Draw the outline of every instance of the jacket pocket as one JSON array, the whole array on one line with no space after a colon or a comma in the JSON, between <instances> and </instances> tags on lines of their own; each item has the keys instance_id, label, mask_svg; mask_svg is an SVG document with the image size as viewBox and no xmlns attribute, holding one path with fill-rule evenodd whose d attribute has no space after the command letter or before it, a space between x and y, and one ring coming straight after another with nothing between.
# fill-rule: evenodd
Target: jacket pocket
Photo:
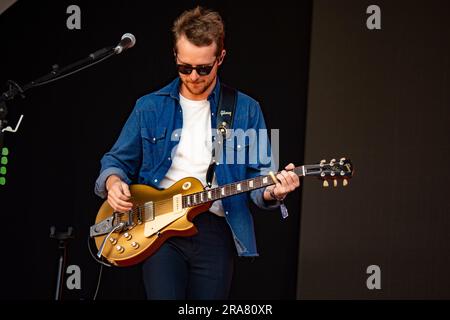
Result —
<instances>
[{"instance_id":1,"label":"jacket pocket","mask_svg":"<svg viewBox=\"0 0 450 320\"><path fill-rule=\"evenodd\" d=\"M143 168L148 170L152 169L154 165L158 163L164 156L164 151L166 134L167 128L158 126L153 128L141 128L141 135L143 150L143 158L142 162Z\"/></svg>"},{"instance_id":2,"label":"jacket pocket","mask_svg":"<svg viewBox=\"0 0 450 320\"><path fill-rule=\"evenodd\" d=\"M228 141L224 149L225 153L223 156L223 160L228 164L244 165L248 165L250 160L257 161L257 155L253 155L249 153L250 149L248 143L237 143L233 144Z\"/></svg>"}]
</instances>

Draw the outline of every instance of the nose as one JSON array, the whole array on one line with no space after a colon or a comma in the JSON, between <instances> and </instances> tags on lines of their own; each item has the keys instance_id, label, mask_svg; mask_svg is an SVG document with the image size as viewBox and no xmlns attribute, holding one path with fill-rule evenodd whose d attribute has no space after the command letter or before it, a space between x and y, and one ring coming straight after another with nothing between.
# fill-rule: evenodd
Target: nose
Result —
<instances>
[{"instance_id":1,"label":"nose","mask_svg":"<svg viewBox=\"0 0 450 320\"><path fill-rule=\"evenodd\" d=\"M194 82L200 78L200 77L195 69L194 69L189 76L190 80Z\"/></svg>"}]
</instances>

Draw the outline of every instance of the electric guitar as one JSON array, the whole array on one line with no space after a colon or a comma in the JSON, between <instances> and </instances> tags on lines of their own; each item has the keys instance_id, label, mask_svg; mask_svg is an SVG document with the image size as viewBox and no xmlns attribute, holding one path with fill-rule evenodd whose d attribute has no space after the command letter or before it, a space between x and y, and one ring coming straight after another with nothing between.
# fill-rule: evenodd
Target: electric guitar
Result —
<instances>
[{"instance_id":1,"label":"electric guitar","mask_svg":"<svg viewBox=\"0 0 450 320\"><path fill-rule=\"evenodd\" d=\"M125 213L115 212L106 200L97 213L95 224L90 227L90 236L95 238L96 245L99 250L97 254L98 258L102 256L114 266L130 266L141 262L150 256L169 238L175 236L192 236L198 232L192 221L195 216L208 210L213 201L238 194L269 186L275 183L270 175L263 175L257 177L236 182L206 190L198 178L188 177L180 180L167 189L159 190L149 186L136 184L130 185L131 201L134 205L131 211ZM340 179L345 187L353 174L353 167L350 160L342 158L338 162L334 159L328 163L323 159L319 164L298 166L292 170L299 176L315 176L322 180L324 188L328 186L331 181L335 187Z\"/></svg>"}]
</instances>

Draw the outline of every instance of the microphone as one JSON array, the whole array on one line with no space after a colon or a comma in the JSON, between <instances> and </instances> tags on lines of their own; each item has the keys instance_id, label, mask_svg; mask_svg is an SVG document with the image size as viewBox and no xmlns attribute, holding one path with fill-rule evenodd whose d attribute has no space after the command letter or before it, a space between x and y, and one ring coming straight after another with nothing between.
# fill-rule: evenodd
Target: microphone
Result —
<instances>
[{"instance_id":1,"label":"microphone","mask_svg":"<svg viewBox=\"0 0 450 320\"><path fill-rule=\"evenodd\" d=\"M90 54L89 57L92 60L96 60L105 56L105 55L112 54L112 53L119 54L123 51L134 46L136 42L136 39L133 34L129 33L126 33L122 36L121 40L117 46L112 46L106 47L96 51L96 52Z\"/></svg>"},{"instance_id":2,"label":"microphone","mask_svg":"<svg viewBox=\"0 0 450 320\"><path fill-rule=\"evenodd\" d=\"M116 54L120 54L121 52L130 48L134 46L136 42L136 39L134 35L130 33L126 33L122 36L121 40L117 46L113 49Z\"/></svg>"}]
</instances>

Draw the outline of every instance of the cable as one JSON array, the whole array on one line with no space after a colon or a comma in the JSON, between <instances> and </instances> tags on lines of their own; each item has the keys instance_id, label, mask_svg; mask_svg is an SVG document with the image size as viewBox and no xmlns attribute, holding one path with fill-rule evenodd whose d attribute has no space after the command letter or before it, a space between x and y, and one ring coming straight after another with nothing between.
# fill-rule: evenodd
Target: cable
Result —
<instances>
[{"instance_id":1,"label":"cable","mask_svg":"<svg viewBox=\"0 0 450 320\"><path fill-rule=\"evenodd\" d=\"M95 254L92 251L90 243L90 237L88 237L88 248L89 252L94 260L99 263L108 267L112 267L113 265L106 263L103 261L97 258Z\"/></svg>"},{"instance_id":2,"label":"cable","mask_svg":"<svg viewBox=\"0 0 450 320\"><path fill-rule=\"evenodd\" d=\"M97 285L93 299L93 301L95 301L97 297L98 291L100 286L102 274L103 268L103 264L101 264L100 267L100 269L98 277Z\"/></svg>"},{"instance_id":3,"label":"cable","mask_svg":"<svg viewBox=\"0 0 450 320\"><path fill-rule=\"evenodd\" d=\"M90 242L90 237L88 237L88 250L92 257L96 262L100 263L100 268L97 283L96 289L93 298L93 300L96 300L100 285L102 276L103 268L103 266L112 267L112 265L108 264L101 260L96 257L95 254L93 254Z\"/></svg>"}]
</instances>

